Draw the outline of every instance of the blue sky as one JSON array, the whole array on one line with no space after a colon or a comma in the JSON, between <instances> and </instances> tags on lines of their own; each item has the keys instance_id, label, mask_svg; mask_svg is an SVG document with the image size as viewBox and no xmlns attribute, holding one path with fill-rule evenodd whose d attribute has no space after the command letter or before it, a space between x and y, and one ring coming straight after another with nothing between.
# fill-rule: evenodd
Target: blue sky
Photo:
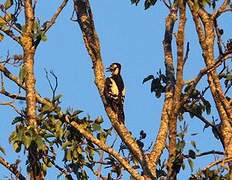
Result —
<instances>
[{"instance_id":1,"label":"blue sky","mask_svg":"<svg viewBox=\"0 0 232 180\"><path fill-rule=\"evenodd\" d=\"M168 11L160 1L157 2L157 6L145 11L141 5L136 7L131 5L129 0L120 0L116 1L110 0L102 0L100 1L91 1L91 4L94 16L96 29L100 39L102 56L105 66L109 66L113 62L118 62L122 64L122 73L127 91L125 102L126 125L132 133L138 137L140 130L144 129L147 133L147 146L149 146L151 141L154 141L159 127L163 98L156 99L154 95L150 93L150 88L149 83L143 85L142 82L145 77L150 74L155 74L160 69L164 70L164 63L162 42L164 33L164 22ZM35 71L37 78L36 85L39 93L43 96L51 96L51 92L47 81L46 80L44 68L48 70L52 70L58 77L59 82L58 93L63 95L62 102L62 107L65 109L71 107L84 110L83 115L89 115L92 117L103 116L105 122L105 126L109 128L109 123L94 83L94 79L91 61L83 44L81 32L77 23L70 20L72 13L72 2L71 0L58 19L56 24L47 34L48 40L40 44L37 51L35 62ZM186 80L191 79L198 73L198 68L203 67L203 63L194 27L193 26L191 17L188 17L188 23L186 29L186 40L190 42L190 58L186 64L185 77ZM0 109L0 118L1 122L0 127L2 131L0 135L0 145L6 148L7 156L3 156L11 162L18 156L22 157L24 155L12 153L12 148L7 139L13 127L9 125L15 114L11 109L1 106ZM191 119L186 115L186 120L189 125L189 133L200 133L195 137L199 142L199 150L203 150L221 149L219 142L210 134L211 130L207 129L203 132L203 124L196 119ZM58 6L58 2L41 0L38 4L36 12L41 22L48 20ZM1 53L1 57L5 56L8 49L12 54L21 50L8 38L0 45ZM203 167L209 162L214 160L211 158L199 158L196 162L196 167ZM182 172L178 179L186 179L190 172L189 167L186 165L186 172ZM4 167L0 166L0 179L9 174ZM54 169L48 172L48 179L54 179ZM224 27L230 29L228 23L223 23ZM187 141L190 145L191 136L187 136ZM214 110L213 112L214 117L218 116ZM129 178L126 174L123 179ZM226 36L231 37L231 34Z\"/></svg>"}]
</instances>

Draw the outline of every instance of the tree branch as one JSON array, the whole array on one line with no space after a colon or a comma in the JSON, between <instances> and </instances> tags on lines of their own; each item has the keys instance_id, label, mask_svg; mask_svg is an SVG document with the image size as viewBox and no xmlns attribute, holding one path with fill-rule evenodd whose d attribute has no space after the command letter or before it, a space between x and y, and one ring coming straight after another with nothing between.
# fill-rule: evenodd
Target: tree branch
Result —
<instances>
[{"instance_id":1,"label":"tree branch","mask_svg":"<svg viewBox=\"0 0 232 180\"><path fill-rule=\"evenodd\" d=\"M216 165L223 163L223 164L226 163L231 162L232 161L232 157L225 157L227 158L220 159L213 162L209 164L204 168L203 169L202 171L206 171L204 170L209 169Z\"/></svg>"},{"instance_id":2,"label":"tree branch","mask_svg":"<svg viewBox=\"0 0 232 180\"><path fill-rule=\"evenodd\" d=\"M1 164L14 174L16 177L17 178L19 178L19 180L26 180L26 179L18 170L16 166L13 165L15 164L11 164L7 162L4 158L0 157L0 164Z\"/></svg>"},{"instance_id":3,"label":"tree branch","mask_svg":"<svg viewBox=\"0 0 232 180\"><path fill-rule=\"evenodd\" d=\"M113 126L119 135L120 137L130 150L134 156L138 159L141 164L144 164L144 158L143 153L135 140L131 134L127 129L124 124L120 123L119 124L118 118L116 114L107 103L103 93L104 91L105 82L104 67L101 56L99 39L98 38L97 33L95 29L92 11L91 10L90 5L88 0L84 1L78 0L74 0L74 8L77 16L77 20L82 31L83 37L84 42L87 50L92 60L94 73L95 77L95 83L98 89L101 98L105 108L105 110Z\"/></svg>"},{"instance_id":4,"label":"tree branch","mask_svg":"<svg viewBox=\"0 0 232 180\"><path fill-rule=\"evenodd\" d=\"M212 14L212 19L216 20L221 14L227 11L232 11L232 5L228 4L230 3L230 0L224 0L223 4Z\"/></svg>"},{"instance_id":5,"label":"tree branch","mask_svg":"<svg viewBox=\"0 0 232 180\"><path fill-rule=\"evenodd\" d=\"M167 84L165 96L165 100L162 111L160 128L157 136L156 141L151 152L149 155L150 162L149 160L148 164L150 168L152 172L156 171L156 163L159 159L164 148L165 148L166 140L168 132L168 125L173 103L173 93L175 80L174 73L173 59L172 52L172 46L171 46L173 31L174 25L177 18L177 11L176 7L173 7L170 11L169 15L167 16L166 21L165 28L166 26L163 44L165 56L165 64L166 70Z\"/></svg>"},{"instance_id":6,"label":"tree branch","mask_svg":"<svg viewBox=\"0 0 232 180\"><path fill-rule=\"evenodd\" d=\"M60 5L56 11L51 19L52 20L47 21L47 22L43 31L43 33L45 33L55 24L56 20L57 19L59 15L62 11L66 5L68 1L69 0L63 0L62 4Z\"/></svg>"},{"instance_id":7,"label":"tree branch","mask_svg":"<svg viewBox=\"0 0 232 180\"><path fill-rule=\"evenodd\" d=\"M129 162L125 159L117 152L112 148L108 146L103 142L94 137L94 136L82 127L83 126L78 125L78 123L74 121L70 122L69 121L68 117L67 116L63 119L65 119L65 121L72 125L77 131L81 133L84 137L92 142L96 145L101 149L106 152L110 154L120 162L123 166L133 177L137 179L141 180L145 179L140 175L139 175L137 171L130 166Z\"/></svg>"},{"instance_id":8,"label":"tree branch","mask_svg":"<svg viewBox=\"0 0 232 180\"><path fill-rule=\"evenodd\" d=\"M213 153L213 155L217 154L218 155L224 155L224 152L212 150L210 151L205 152L197 154L196 153L196 157L200 157L208 155L212 155ZM188 155L184 155L185 158L190 158L190 156Z\"/></svg>"},{"instance_id":9,"label":"tree branch","mask_svg":"<svg viewBox=\"0 0 232 180\"><path fill-rule=\"evenodd\" d=\"M3 73L7 78L11 80L15 83L20 87L24 89L25 91L25 85L23 84L22 83L19 78L10 72L4 65L0 63L0 71L3 72ZM48 100L44 98L42 98L36 91L36 97L38 102L42 104L50 106L50 107L53 106L51 102Z\"/></svg>"},{"instance_id":10,"label":"tree branch","mask_svg":"<svg viewBox=\"0 0 232 180\"><path fill-rule=\"evenodd\" d=\"M0 31L4 32L7 36L8 34L8 36L19 44L21 45L21 42L19 37L14 34L11 30L0 28Z\"/></svg>"},{"instance_id":11,"label":"tree branch","mask_svg":"<svg viewBox=\"0 0 232 180\"><path fill-rule=\"evenodd\" d=\"M211 123L201 115L191 110L189 107L185 106L183 107L186 111L191 113L199 119L204 123L206 124L204 125L210 126L217 134L223 147L225 148L225 146L222 135L221 134L219 131L219 130L215 125Z\"/></svg>"},{"instance_id":12,"label":"tree branch","mask_svg":"<svg viewBox=\"0 0 232 180\"><path fill-rule=\"evenodd\" d=\"M177 118L180 106L180 101L182 92L183 84L183 72L185 60L184 59L184 46L185 34L184 29L185 31L186 15L186 6L184 1L180 1L179 4L179 21L178 30L176 38L177 52L177 68L175 85L174 92L173 96L172 109L170 112L169 127L168 126L169 132L169 148L168 146L169 154L168 160L167 162L168 176L170 180L175 180L176 178L177 173L176 171L175 164L173 163L176 158L176 151L177 153L176 146L177 148L176 143L177 129L176 131L177 125ZM187 54L188 53L188 49L186 53Z\"/></svg>"}]
</instances>

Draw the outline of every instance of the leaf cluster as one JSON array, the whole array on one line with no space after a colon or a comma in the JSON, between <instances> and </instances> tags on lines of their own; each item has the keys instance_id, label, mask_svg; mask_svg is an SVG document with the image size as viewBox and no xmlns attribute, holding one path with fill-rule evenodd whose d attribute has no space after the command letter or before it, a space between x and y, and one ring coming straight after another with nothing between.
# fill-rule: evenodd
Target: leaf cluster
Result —
<instances>
[{"instance_id":1,"label":"leaf cluster","mask_svg":"<svg viewBox=\"0 0 232 180\"><path fill-rule=\"evenodd\" d=\"M161 72L161 70L157 73L157 77L155 77L152 75L150 75L145 78L144 77L143 83L148 82L146 81L151 81L151 86L150 88L152 94L154 92L156 97L159 98L160 98L162 93L164 93L166 89L167 79L165 75Z\"/></svg>"},{"instance_id":2,"label":"leaf cluster","mask_svg":"<svg viewBox=\"0 0 232 180\"><path fill-rule=\"evenodd\" d=\"M157 0L145 0L144 3L144 9L146 10L152 6L154 6L156 4ZM135 4L137 6L139 4L140 0L131 0L131 4Z\"/></svg>"},{"instance_id":3,"label":"leaf cluster","mask_svg":"<svg viewBox=\"0 0 232 180\"><path fill-rule=\"evenodd\" d=\"M112 128L108 129L103 129L101 126L103 122L103 118L99 117L94 120L91 120L90 117L85 117L81 118L79 117L82 112L81 110L75 110L69 109L62 113L59 105L61 96L59 95L53 99L54 106L50 107L45 105L38 107L38 119L40 123L38 128L28 126L26 116L18 116L13 119L12 124L16 126L15 131L13 131L9 138L10 143L13 145L15 152L20 152L23 148L27 151L33 147L37 147L35 152L39 157L41 166L45 174L48 168L54 166L57 155L57 150L62 149L64 155L63 159L64 165L68 175L72 173L79 179L88 179L86 171L84 167L86 167L94 172L94 168L96 164L95 160L99 154L99 149L90 141L82 136L77 130L63 119L68 117L70 122L74 121L84 128L90 133L95 135L100 141L105 142L107 137L111 135ZM30 166L28 163L28 167Z\"/></svg>"}]
</instances>

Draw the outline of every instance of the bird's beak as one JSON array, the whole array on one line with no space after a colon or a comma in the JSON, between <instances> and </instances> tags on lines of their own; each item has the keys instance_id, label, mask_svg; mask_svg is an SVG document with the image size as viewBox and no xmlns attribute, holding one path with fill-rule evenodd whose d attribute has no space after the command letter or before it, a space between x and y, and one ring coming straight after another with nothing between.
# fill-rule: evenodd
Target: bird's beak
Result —
<instances>
[{"instance_id":1,"label":"bird's beak","mask_svg":"<svg viewBox=\"0 0 232 180\"><path fill-rule=\"evenodd\" d=\"M106 68L106 72L110 72L111 71L111 67L107 67L109 68Z\"/></svg>"}]
</instances>

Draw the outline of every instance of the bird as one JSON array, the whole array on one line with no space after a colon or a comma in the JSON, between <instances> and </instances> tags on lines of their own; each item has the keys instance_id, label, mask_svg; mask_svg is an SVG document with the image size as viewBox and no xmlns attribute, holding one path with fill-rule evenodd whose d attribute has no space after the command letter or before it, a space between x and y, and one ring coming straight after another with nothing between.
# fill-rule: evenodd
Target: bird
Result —
<instances>
[{"instance_id":1,"label":"bird","mask_svg":"<svg viewBox=\"0 0 232 180\"><path fill-rule=\"evenodd\" d=\"M121 74L121 64L117 63L113 63L109 66L111 67L106 68L107 72L111 72L111 76L106 78L105 82L104 93L107 103L117 115L118 117L119 122L124 124L125 120L124 110L123 105L124 107L125 90L124 83Z\"/></svg>"}]
</instances>

